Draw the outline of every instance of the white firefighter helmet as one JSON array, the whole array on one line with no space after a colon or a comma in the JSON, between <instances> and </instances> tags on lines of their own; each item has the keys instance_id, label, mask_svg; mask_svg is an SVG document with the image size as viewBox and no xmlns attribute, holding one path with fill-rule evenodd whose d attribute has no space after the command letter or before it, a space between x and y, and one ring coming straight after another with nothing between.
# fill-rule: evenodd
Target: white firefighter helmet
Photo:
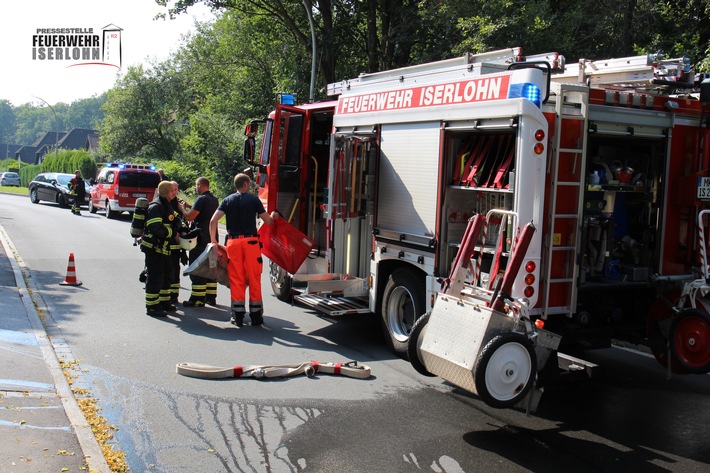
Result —
<instances>
[{"instance_id":1,"label":"white firefighter helmet","mask_svg":"<svg viewBox=\"0 0 710 473\"><path fill-rule=\"evenodd\" d=\"M195 248L197 244L197 236L190 237L190 235L188 234L180 237L180 247L184 250L189 251Z\"/></svg>"}]
</instances>

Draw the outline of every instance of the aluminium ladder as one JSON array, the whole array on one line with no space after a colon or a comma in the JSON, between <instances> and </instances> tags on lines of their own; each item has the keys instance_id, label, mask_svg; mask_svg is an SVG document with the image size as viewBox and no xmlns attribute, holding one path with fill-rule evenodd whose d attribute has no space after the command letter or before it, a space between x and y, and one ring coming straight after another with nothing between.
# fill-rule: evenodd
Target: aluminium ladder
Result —
<instances>
[{"instance_id":1,"label":"aluminium ladder","mask_svg":"<svg viewBox=\"0 0 710 473\"><path fill-rule=\"evenodd\" d=\"M576 311L577 297L577 279L579 274L581 247L581 216L583 211L589 108L589 88L582 84L572 84L552 83L551 88L555 98L555 120L552 158L548 165L548 173L550 177L550 215L548 221L548 235L544 240L545 259L543 279L544 289L542 310L544 319L551 314L563 314L570 316Z\"/></svg>"}]
</instances>

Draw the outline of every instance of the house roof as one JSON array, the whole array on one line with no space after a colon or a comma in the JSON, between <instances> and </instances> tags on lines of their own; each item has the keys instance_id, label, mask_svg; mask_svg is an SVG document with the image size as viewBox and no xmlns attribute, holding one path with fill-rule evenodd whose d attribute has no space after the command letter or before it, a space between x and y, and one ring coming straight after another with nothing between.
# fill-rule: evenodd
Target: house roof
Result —
<instances>
[{"instance_id":1,"label":"house roof","mask_svg":"<svg viewBox=\"0 0 710 473\"><path fill-rule=\"evenodd\" d=\"M32 144L33 147L38 148L46 144L53 145L59 142L67 133L63 132L50 131L43 134L36 142Z\"/></svg>"},{"instance_id":2,"label":"house roof","mask_svg":"<svg viewBox=\"0 0 710 473\"><path fill-rule=\"evenodd\" d=\"M96 130L79 128L74 128L62 138L60 140L58 146L62 149L86 149L87 139L89 135L94 135L98 132Z\"/></svg>"},{"instance_id":3,"label":"house roof","mask_svg":"<svg viewBox=\"0 0 710 473\"><path fill-rule=\"evenodd\" d=\"M14 158L29 164L38 164L43 156L47 154L57 144L60 149L82 149L92 151L98 149L98 132L91 129L75 128L68 132L46 132L32 145L19 146L14 152ZM0 146L0 153L3 151Z\"/></svg>"},{"instance_id":4,"label":"house roof","mask_svg":"<svg viewBox=\"0 0 710 473\"><path fill-rule=\"evenodd\" d=\"M16 158L15 153L24 145L4 143L0 143L0 160L11 158Z\"/></svg>"},{"instance_id":5,"label":"house roof","mask_svg":"<svg viewBox=\"0 0 710 473\"><path fill-rule=\"evenodd\" d=\"M35 155L37 147L33 146L25 145L18 149L15 153L15 158L25 163L32 164L37 164L36 153Z\"/></svg>"}]
</instances>

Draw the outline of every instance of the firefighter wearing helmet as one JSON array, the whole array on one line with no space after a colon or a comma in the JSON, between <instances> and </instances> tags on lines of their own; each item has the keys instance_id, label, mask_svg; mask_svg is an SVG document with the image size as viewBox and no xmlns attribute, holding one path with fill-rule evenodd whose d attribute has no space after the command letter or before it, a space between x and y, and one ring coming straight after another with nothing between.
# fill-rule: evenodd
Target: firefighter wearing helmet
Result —
<instances>
[{"instance_id":1,"label":"firefighter wearing helmet","mask_svg":"<svg viewBox=\"0 0 710 473\"><path fill-rule=\"evenodd\" d=\"M145 299L147 315L154 317L165 317L168 312L175 311L176 307L170 302L170 284L171 246L180 241L174 226L175 214L170 202L176 198L177 190L171 181L162 181L158 186L155 197L148 207L145 223L145 232L141 242L141 250L145 255L145 265L147 269L147 278L145 288Z\"/></svg>"}]
</instances>

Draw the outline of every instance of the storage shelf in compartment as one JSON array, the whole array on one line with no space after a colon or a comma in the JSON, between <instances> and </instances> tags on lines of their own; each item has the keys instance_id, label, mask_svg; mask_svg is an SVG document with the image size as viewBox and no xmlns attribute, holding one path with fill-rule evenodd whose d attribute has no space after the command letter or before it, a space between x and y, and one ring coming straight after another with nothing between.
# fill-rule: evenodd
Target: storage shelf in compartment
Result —
<instances>
[{"instance_id":1,"label":"storage shelf in compartment","mask_svg":"<svg viewBox=\"0 0 710 473\"><path fill-rule=\"evenodd\" d=\"M604 185L588 185L586 190L595 192L608 191L622 192L639 193L647 193L647 189L643 186L619 185L606 184Z\"/></svg>"},{"instance_id":2,"label":"storage shelf in compartment","mask_svg":"<svg viewBox=\"0 0 710 473\"><path fill-rule=\"evenodd\" d=\"M509 193L511 194L515 192L510 189L504 189L484 187L466 186L461 186L451 185L447 187L450 189L469 191L489 192L494 193Z\"/></svg>"}]
</instances>

